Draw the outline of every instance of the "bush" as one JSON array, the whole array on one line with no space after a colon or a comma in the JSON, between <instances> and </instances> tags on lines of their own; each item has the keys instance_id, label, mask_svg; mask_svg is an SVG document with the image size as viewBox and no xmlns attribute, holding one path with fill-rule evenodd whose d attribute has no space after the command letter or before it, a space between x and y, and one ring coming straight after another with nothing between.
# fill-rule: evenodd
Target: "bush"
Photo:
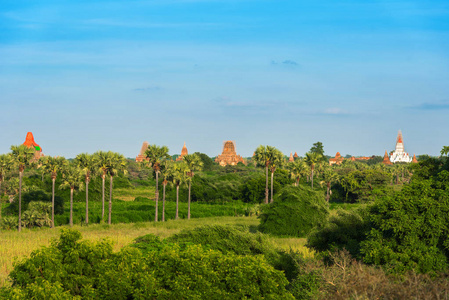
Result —
<instances>
[{"instance_id":1,"label":"bush","mask_svg":"<svg viewBox=\"0 0 449 300\"><path fill-rule=\"evenodd\" d=\"M301 185L297 187L291 186L284 187L275 198L273 203L263 207L262 212L260 216L261 222L258 229L263 232L279 236L291 236L302 237L309 233L313 227L323 224L327 217L328 211L326 202L322 193L314 191L308 187Z\"/></svg>"},{"instance_id":2,"label":"bush","mask_svg":"<svg viewBox=\"0 0 449 300\"><path fill-rule=\"evenodd\" d=\"M28 192L22 194L22 212L25 212L28 208L29 203L33 201L36 202L46 202L51 204L52 199L51 198L51 194L47 193L42 190L38 190L34 191ZM59 196L55 196L55 214L64 214L64 202L63 198ZM5 211L10 214L18 214L18 195L16 195L13 202L9 205Z\"/></svg>"},{"instance_id":3,"label":"bush","mask_svg":"<svg viewBox=\"0 0 449 300\"><path fill-rule=\"evenodd\" d=\"M74 296L91 299L243 299L247 298L268 299L295 299L285 288L288 282L282 272L276 271L259 256L241 256L230 253L226 255L218 251L208 250L196 245L181 247L177 244L165 245L161 249L154 251L142 251L135 247L126 247L117 253L112 253L112 242L104 241L94 244L87 241L80 241L81 233L66 228L61 234L59 241L54 241L51 246L32 252L31 257L18 262L10 274L13 285L0 290L0 297L8 299L12 297L29 299L39 296L55 299L66 299ZM158 244L158 240L150 239L152 244Z\"/></svg>"},{"instance_id":4,"label":"bush","mask_svg":"<svg viewBox=\"0 0 449 300\"><path fill-rule=\"evenodd\" d=\"M412 183L404 186L402 190L391 197L387 197L375 203L370 210L371 219L373 226L366 240L362 242L361 249L365 262L380 265L384 265L396 272L403 272L411 269L422 273L447 270L449 254L449 242L447 238L449 234L449 176L449 172L442 171L435 182L431 180L412 179Z\"/></svg>"},{"instance_id":5,"label":"bush","mask_svg":"<svg viewBox=\"0 0 449 300\"><path fill-rule=\"evenodd\" d=\"M326 223L312 231L308 238L307 246L319 251L330 251L332 252L339 249L347 249L352 256L355 257L360 258L360 243L366 239L366 235L371 228L368 213L365 209L360 209L355 211L349 212L342 210L338 210L335 215L330 217Z\"/></svg>"}]
</instances>

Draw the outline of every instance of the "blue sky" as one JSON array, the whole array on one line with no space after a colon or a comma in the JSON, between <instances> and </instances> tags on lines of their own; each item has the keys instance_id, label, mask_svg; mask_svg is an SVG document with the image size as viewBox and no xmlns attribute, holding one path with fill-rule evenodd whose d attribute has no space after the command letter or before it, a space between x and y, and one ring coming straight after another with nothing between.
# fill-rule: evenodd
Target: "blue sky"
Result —
<instances>
[{"instance_id":1,"label":"blue sky","mask_svg":"<svg viewBox=\"0 0 449 300\"><path fill-rule=\"evenodd\" d=\"M238 154L250 157L257 145L273 145L287 154L295 151L302 156L317 140L323 143L326 154L379 155L394 148L397 132L402 129L406 151L412 153L437 155L443 146L449 143L449 1L328 1L200 0L110 1L19 1L1 0L0 10L0 153L7 153L11 145L22 144L28 131L32 131L45 154L72 157L79 153L112 150L131 158L137 155L143 141L169 147L172 154L180 153L184 140L190 152L200 151L213 156L221 153L223 140L235 140Z\"/></svg>"}]
</instances>

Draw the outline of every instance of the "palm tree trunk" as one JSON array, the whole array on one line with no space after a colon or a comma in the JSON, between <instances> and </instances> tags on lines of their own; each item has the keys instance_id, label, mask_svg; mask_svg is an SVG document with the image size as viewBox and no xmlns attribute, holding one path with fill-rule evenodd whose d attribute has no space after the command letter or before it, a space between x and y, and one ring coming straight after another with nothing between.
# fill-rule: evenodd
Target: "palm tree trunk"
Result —
<instances>
[{"instance_id":1,"label":"palm tree trunk","mask_svg":"<svg viewBox=\"0 0 449 300\"><path fill-rule=\"evenodd\" d=\"M155 200L155 222L159 221L158 220L158 200L159 196L158 185L158 172L156 169L156 183L155 198L156 202Z\"/></svg>"},{"instance_id":2,"label":"palm tree trunk","mask_svg":"<svg viewBox=\"0 0 449 300\"><path fill-rule=\"evenodd\" d=\"M273 203L273 184L274 172L271 172L271 196L270 203Z\"/></svg>"},{"instance_id":3,"label":"palm tree trunk","mask_svg":"<svg viewBox=\"0 0 449 300\"><path fill-rule=\"evenodd\" d=\"M314 167L312 164L311 173L311 187L313 190L313 186L314 172Z\"/></svg>"},{"instance_id":4,"label":"palm tree trunk","mask_svg":"<svg viewBox=\"0 0 449 300\"><path fill-rule=\"evenodd\" d=\"M268 164L266 164L266 182L265 197L265 204L268 204L268 192L269 194L268 189Z\"/></svg>"},{"instance_id":5,"label":"palm tree trunk","mask_svg":"<svg viewBox=\"0 0 449 300\"><path fill-rule=\"evenodd\" d=\"M70 219L69 224L70 222L70 226L73 226L73 193L74 189L72 188L71 187L70 198Z\"/></svg>"},{"instance_id":6,"label":"palm tree trunk","mask_svg":"<svg viewBox=\"0 0 449 300\"><path fill-rule=\"evenodd\" d=\"M111 224L112 210L112 197L113 181L113 177L111 174L110 179L110 188L109 205L108 222L109 226Z\"/></svg>"},{"instance_id":7,"label":"palm tree trunk","mask_svg":"<svg viewBox=\"0 0 449 300\"><path fill-rule=\"evenodd\" d=\"M54 212L55 210L55 182L56 178L55 177L54 179L52 175L52 224L51 227L54 228L55 228Z\"/></svg>"},{"instance_id":8,"label":"palm tree trunk","mask_svg":"<svg viewBox=\"0 0 449 300\"><path fill-rule=\"evenodd\" d=\"M330 196L330 182L331 181L327 182L327 192L326 199L329 204Z\"/></svg>"},{"instance_id":9,"label":"palm tree trunk","mask_svg":"<svg viewBox=\"0 0 449 300\"><path fill-rule=\"evenodd\" d=\"M296 186L299 186L299 182L300 178L298 177L296 180Z\"/></svg>"},{"instance_id":10,"label":"palm tree trunk","mask_svg":"<svg viewBox=\"0 0 449 300\"><path fill-rule=\"evenodd\" d=\"M164 180L163 185L163 200L162 215L162 222L166 221L165 220L165 194L166 184Z\"/></svg>"},{"instance_id":11,"label":"palm tree trunk","mask_svg":"<svg viewBox=\"0 0 449 300\"><path fill-rule=\"evenodd\" d=\"M85 223L87 224L89 223L88 206L88 191L89 181L90 180L86 179L86 210Z\"/></svg>"},{"instance_id":12,"label":"palm tree trunk","mask_svg":"<svg viewBox=\"0 0 449 300\"><path fill-rule=\"evenodd\" d=\"M2 208L1 193L1 185L2 181L1 179L0 181L0 223L2 218L2 217L1 213L2 215ZM1 178L1 176L0 174L0 180Z\"/></svg>"},{"instance_id":13,"label":"palm tree trunk","mask_svg":"<svg viewBox=\"0 0 449 300\"><path fill-rule=\"evenodd\" d=\"M179 201L179 183L176 187L176 209L175 218L177 221L178 217L178 211L179 205L178 207Z\"/></svg>"},{"instance_id":14,"label":"palm tree trunk","mask_svg":"<svg viewBox=\"0 0 449 300\"><path fill-rule=\"evenodd\" d=\"M18 230L20 233L21 229L21 199L22 181L23 171L19 171L19 208L18 225Z\"/></svg>"},{"instance_id":15,"label":"palm tree trunk","mask_svg":"<svg viewBox=\"0 0 449 300\"><path fill-rule=\"evenodd\" d=\"M191 180L189 181L188 196L188 219L190 219L190 213L191 197Z\"/></svg>"},{"instance_id":16,"label":"palm tree trunk","mask_svg":"<svg viewBox=\"0 0 449 300\"><path fill-rule=\"evenodd\" d=\"M101 220L104 221L104 215L105 207L104 209L105 203L105 174L103 174L102 177L102 216Z\"/></svg>"}]
</instances>

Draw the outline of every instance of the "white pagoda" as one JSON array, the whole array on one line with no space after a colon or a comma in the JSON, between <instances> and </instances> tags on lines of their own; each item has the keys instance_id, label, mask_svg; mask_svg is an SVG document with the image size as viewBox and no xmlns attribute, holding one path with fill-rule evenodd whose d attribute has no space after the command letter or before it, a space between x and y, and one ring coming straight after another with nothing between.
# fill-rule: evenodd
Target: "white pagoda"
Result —
<instances>
[{"instance_id":1,"label":"white pagoda","mask_svg":"<svg viewBox=\"0 0 449 300\"><path fill-rule=\"evenodd\" d=\"M389 160L393 163L403 162L407 163L411 163L412 159L409 155L409 154L404 151L404 147L402 133L400 129L398 133L397 140L395 150L391 155Z\"/></svg>"}]
</instances>

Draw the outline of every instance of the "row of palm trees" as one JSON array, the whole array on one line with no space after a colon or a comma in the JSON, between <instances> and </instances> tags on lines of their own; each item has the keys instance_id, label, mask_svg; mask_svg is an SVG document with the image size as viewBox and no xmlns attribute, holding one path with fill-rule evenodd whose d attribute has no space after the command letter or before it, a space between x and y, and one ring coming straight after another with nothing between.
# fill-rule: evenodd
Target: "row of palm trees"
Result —
<instances>
[{"instance_id":1,"label":"row of palm trees","mask_svg":"<svg viewBox=\"0 0 449 300\"><path fill-rule=\"evenodd\" d=\"M172 161L170 156L168 147L165 146L149 145L145 153L147 160L142 163L152 167L155 173L156 184L155 195L155 223L158 219L159 182L159 174L161 174L163 178L163 196L162 221L165 221L165 195L166 185L170 183L176 186L176 206L175 219L179 219L179 189L182 183L188 184L188 211L187 218L190 219L191 215L191 186L194 175L194 172L202 170L203 162L197 154L190 154L184 155L180 161L176 162Z\"/></svg>"},{"instance_id":2,"label":"row of palm trees","mask_svg":"<svg viewBox=\"0 0 449 300\"><path fill-rule=\"evenodd\" d=\"M314 189L314 178L319 174L321 178L320 185L326 187L326 199L329 203L331 192L331 185L336 182L345 180L336 172L340 168L348 168L361 169L370 168L366 163L345 161L343 165L339 166L330 166L321 153L311 151L305 154L305 158L299 158L287 163L286 157L276 148L268 145L266 146L260 145L255 152L253 158L257 165L265 168L266 178L265 199L265 203L268 203L269 194L268 181L269 176L267 171L271 170L271 195L270 202L273 202L273 176L277 168L283 167L288 170L291 178L295 181L297 187L301 178L305 178L311 182L311 188ZM403 182L409 180L411 173L409 165L397 164L393 166L388 166L380 163L371 167L391 174L398 185L400 181L399 179L401 176ZM449 147L446 153L449 153Z\"/></svg>"},{"instance_id":3,"label":"row of palm trees","mask_svg":"<svg viewBox=\"0 0 449 300\"><path fill-rule=\"evenodd\" d=\"M268 172L270 169L271 175L271 192L270 203L273 203L273 182L274 174L277 168L285 166L286 162L284 154L275 147L267 145L266 146L260 145L256 150L253 157L257 165L265 168L266 177L265 200L265 204L268 204L269 195L268 180ZM300 179L310 167L311 172L310 177L312 190L313 188L313 184L315 165L316 165L324 161L321 154L314 152L307 152L305 159L298 159L288 164L287 167L290 172L291 177L296 181L295 185L298 185Z\"/></svg>"},{"instance_id":4,"label":"row of palm trees","mask_svg":"<svg viewBox=\"0 0 449 300\"><path fill-rule=\"evenodd\" d=\"M99 151L91 155L84 153L77 156L72 163L62 157L52 157L46 156L36 160L34 149L21 145L11 147L11 153L0 155L0 187L6 173L11 170L18 169L19 173L18 206L19 213L18 218L18 231L21 231L22 223L22 182L23 174L26 168L36 168L41 170L42 174L50 174L52 182L52 206L51 227L54 228L55 224L54 214L55 204L55 192L56 178L60 173L62 181L60 189L70 189L70 217L69 222L72 227L73 223L73 195L75 190L83 190L85 181L86 195L86 215L85 222L89 223L88 204L88 186L92 175L100 174L103 180L102 191L102 220L104 220L105 207L105 179L108 174L110 179L109 209L108 224L111 224L113 178L120 172L126 172L126 159L119 153Z\"/></svg>"}]
</instances>

